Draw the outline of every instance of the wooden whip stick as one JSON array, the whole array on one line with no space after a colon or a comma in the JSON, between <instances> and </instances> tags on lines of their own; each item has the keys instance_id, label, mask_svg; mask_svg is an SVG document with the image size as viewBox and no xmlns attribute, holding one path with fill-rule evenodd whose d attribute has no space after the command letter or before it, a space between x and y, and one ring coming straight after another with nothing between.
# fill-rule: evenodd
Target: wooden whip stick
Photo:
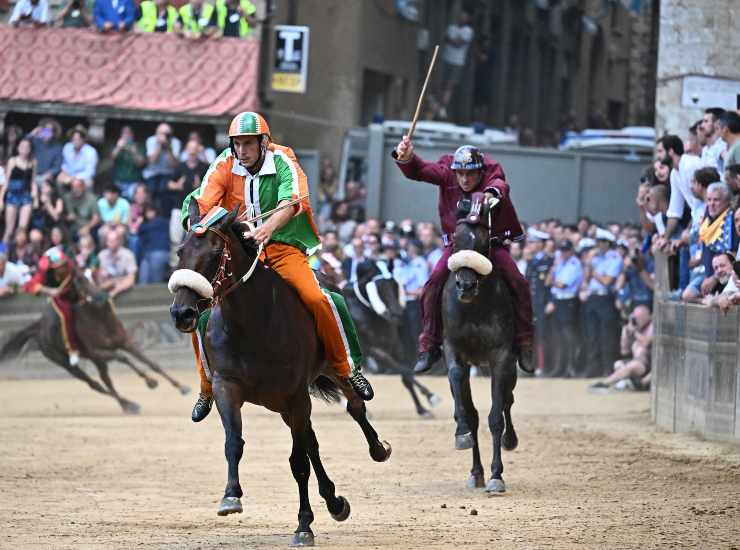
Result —
<instances>
[{"instance_id":1,"label":"wooden whip stick","mask_svg":"<svg viewBox=\"0 0 740 550\"><path fill-rule=\"evenodd\" d=\"M435 45L435 47L425 80L419 97L416 109L408 134L408 138L411 139L414 133L425 95L426 91L436 60L439 48L439 45Z\"/></svg>"}]
</instances>

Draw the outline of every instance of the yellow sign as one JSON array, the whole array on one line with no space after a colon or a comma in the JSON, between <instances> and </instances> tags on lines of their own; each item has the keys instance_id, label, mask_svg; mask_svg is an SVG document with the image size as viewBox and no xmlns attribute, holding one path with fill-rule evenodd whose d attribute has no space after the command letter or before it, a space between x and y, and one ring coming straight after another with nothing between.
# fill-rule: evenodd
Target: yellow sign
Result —
<instances>
[{"instance_id":1,"label":"yellow sign","mask_svg":"<svg viewBox=\"0 0 740 550\"><path fill-rule=\"evenodd\" d=\"M294 73L273 73L272 78L272 89L276 91L295 92L300 93L304 91L303 88L302 75Z\"/></svg>"}]
</instances>

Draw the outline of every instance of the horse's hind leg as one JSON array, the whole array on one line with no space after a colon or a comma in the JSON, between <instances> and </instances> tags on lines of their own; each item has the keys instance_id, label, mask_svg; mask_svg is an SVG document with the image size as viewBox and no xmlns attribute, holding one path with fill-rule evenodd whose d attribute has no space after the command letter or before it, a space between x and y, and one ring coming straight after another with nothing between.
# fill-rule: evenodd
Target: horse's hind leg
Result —
<instances>
[{"instance_id":1,"label":"horse's hind leg","mask_svg":"<svg viewBox=\"0 0 740 550\"><path fill-rule=\"evenodd\" d=\"M145 364L151 369L159 374L184 395L188 394L192 390L187 386L182 384L172 377L158 365L151 360L139 350L137 346L128 339L123 349L129 353L134 357Z\"/></svg>"},{"instance_id":2,"label":"horse's hind leg","mask_svg":"<svg viewBox=\"0 0 740 550\"><path fill-rule=\"evenodd\" d=\"M310 526L314 519L314 515L311 508L308 491L308 481L310 477L310 464L308 454L311 404L307 393L304 399L296 400L289 414L282 414L283 419L290 428L293 442L292 449L289 461L293 476L298 486L300 500L298 518L298 524L293 537L292 546L314 546L314 535Z\"/></svg>"},{"instance_id":3,"label":"horse's hind leg","mask_svg":"<svg viewBox=\"0 0 740 550\"><path fill-rule=\"evenodd\" d=\"M412 373L405 371L401 371L401 377L403 385L410 392L417 414L423 418L432 418L433 416L429 410L425 409L421 403L414 387L414 377Z\"/></svg>"},{"instance_id":4,"label":"horse's hind leg","mask_svg":"<svg viewBox=\"0 0 740 550\"><path fill-rule=\"evenodd\" d=\"M214 397L225 433L225 455L228 465L228 479L224 494L217 512L218 515L225 515L242 512L241 498L243 494L239 479L239 463L243 454L242 424L241 407L244 401L239 387L235 384L216 378L213 385Z\"/></svg>"},{"instance_id":5,"label":"horse's hind leg","mask_svg":"<svg viewBox=\"0 0 740 550\"><path fill-rule=\"evenodd\" d=\"M469 488L480 488L484 486L484 473L481 460L477 434L479 423L479 416L472 399L469 376L469 364L462 365L457 360L449 362L448 377L455 404L455 411L454 415L456 420L455 447L458 450L472 449L473 461L469 479L467 483Z\"/></svg>"},{"instance_id":6,"label":"horse's hind leg","mask_svg":"<svg viewBox=\"0 0 740 550\"><path fill-rule=\"evenodd\" d=\"M503 448L508 451L514 450L518 445L518 437L515 430L511 416L511 410L514 400L513 390L516 384L516 376L514 374L513 383L508 385L505 389L504 409L505 427L502 439Z\"/></svg>"},{"instance_id":7,"label":"horse's hind leg","mask_svg":"<svg viewBox=\"0 0 740 550\"><path fill-rule=\"evenodd\" d=\"M411 376L413 385L424 395L428 402L431 407L435 407L441 402L441 398L430 390L416 379L412 372Z\"/></svg>"},{"instance_id":8,"label":"horse's hind leg","mask_svg":"<svg viewBox=\"0 0 740 550\"><path fill-rule=\"evenodd\" d=\"M132 414L138 414L140 411L140 406L136 403L129 400L119 395L115 389L109 374L107 362L97 359L93 361L97 369L101 379L111 394L119 403L124 412Z\"/></svg>"},{"instance_id":9,"label":"horse's hind leg","mask_svg":"<svg viewBox=\"0 0 740 550\"><path fill-rule=\"evenodd\" d=\"M307 433L307 452L317 478L320 494L325 501L329 512L336 521L344 521L349 517L350 511L350 506L348 501L342 496L337 497L335 491L335 485L329 477L324 468L320 457L318 441L309 418Z\"/></svg>"}]
</instances>

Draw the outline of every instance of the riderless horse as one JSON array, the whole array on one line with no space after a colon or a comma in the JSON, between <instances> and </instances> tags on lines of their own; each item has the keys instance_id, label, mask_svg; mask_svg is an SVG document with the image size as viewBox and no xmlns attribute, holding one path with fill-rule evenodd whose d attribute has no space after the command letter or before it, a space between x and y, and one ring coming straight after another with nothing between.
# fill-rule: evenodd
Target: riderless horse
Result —
<instances>
[{"instance_id":1,"label":"riderless horse","mask_svg":"<svg viewBox=\"0 0 740 550\"><path fill-rule=\"evenodd\" d=\"M401 375L402 382L411 395L418 415L424 418L431 418L432 414L422 404L416 392L417 387L433 408L442 400L414 377L412 366L404 363L412 360L405 348L402 333L403 306L400 285L389 273L381 271L376 262L368 259L357 266L357 280L343 289L343 294L356 325L366 356L373 358L382 367Z\"/></svg>"},{"instance_id":2,"label":"riderless horse","mask_svg":"<svg viewBox=\"0 0 740 550\"><path fill-rule=\"evenodd\" d=\"M71 299L75 303L74 310L75 329L81 346L80 356L93 362L103 383L103 386L77 365L70 365L68 353L64 344L60 319L50 304L46 306L41 318L8 337L0 350L0 360L9 360L21 355L31 342L35 342L45 357L65 369L73 376L85 382L95 391L114 398L126 413L137 413L141 410L138 404L121 396L114 387L108 369L108 362L115 361L124 363L146 382L150 389L157 388L158 382L138 367L124 351L163 377L184 395L191 391L188 387L181 384L145 355L133 341L118 317L107 294L93 286L78 269L74 269L68 283L72 287Z\"/></svg>"},{"instance_id":3,"label":"riderless horse","mask_svg":"<svg viewBox=\"0 0 740 550\"><path fill-rule=\"evenodd\" d=\"M244 226L237 221L237 208L220 218L216 215L207 216L213 223L188 233L178 251L179 263L168 284L175 297L170 311L177 328L185 333L195 331L200 307L205 302L213 307L205 333L205 350L212 376L214 397L225 432L225 454L228 464L228 482L217 513L223 515L243 511L240 498L243 494L239 479L238 468L243 451L241 406L247 401L279 413L291 432L293 444L289 462L298 487L300 504L293 545L313 545L314 536L310 526L314 518L309 501L308 484L311 464L318 479L319 490L332 517L338 521L347 520L351 507L344 497L336 495L335 488L321 461L318 442L311 423L310 390L327 400L338 400L340 392L347 398L347 412L360 426L367 441L371 458L378 462L386 461L391 455L391 445L381 440L367 419L365 405L348 382L338 377L325 361L312 317L293 289L260 261L261 247L243 236ZM191 229L200 219L197 203L193 201L189 210Z\"/></svg>"},{"instance_id":4,"label":"riderless horse","mask_svg":"<svg viewBox=\"0 0 740 550\"><path fill-rule=\"evenodd\" d=\"M468 483L469 487L484 487L491 493L503 493L505 489L501 448L512 450L517 446L518 440L511 418L511 407L514 401L513 392L517 381L516 356L514 349L514 318L513 299L507 286L489 259L491 247L504 245L489 236L494 207L487 203L483 194L474 193L471 198L462 200L458 210L458 220L453 242L453 254L447 264L454 275L448 279L443 292L443 319L445 330L445 354L449 367L448 376L455 401L455 447L459 450L473 448L473 465ZM491 392L492 404L488 419L489 428L493 436L492 477L485 484L477 434L479 418L472 399L469 378L471 365L485 364L489 365L491 372Z\"/></svg>"}]
</instances>

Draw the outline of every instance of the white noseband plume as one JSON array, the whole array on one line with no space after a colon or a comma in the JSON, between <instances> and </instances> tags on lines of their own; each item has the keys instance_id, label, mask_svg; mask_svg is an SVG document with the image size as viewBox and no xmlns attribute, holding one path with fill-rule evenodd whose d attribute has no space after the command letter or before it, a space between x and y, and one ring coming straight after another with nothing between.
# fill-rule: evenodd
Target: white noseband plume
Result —
<instances>
[{"instance_id":1,"label":"white noseband plume","mask_svg":"<svg viewBox=\"0 0 740 550\"><path fill-rule=\"evenodd\" d=\"M189 269L179 269L173 272L168 282L168 289L172 294L176 293L179 289L185 287L195 292L200 296L207 299L212 299L214 292L212 286L208 280L201 274Z\"/></svg>"},{"instance_id":2,"label":"white noseband plume","mask_svg":"<svg viewBox=\"0 0 740 550\"><path fill-rule=\"evenodd\" d=\"M485 276L491 273L492 269L492 264L490 260L481 254L472 250L463 250L452 254L448 260L448 270L455 272L462 268L470 268L480 275Z\"/></svg>"}]
</instances>

